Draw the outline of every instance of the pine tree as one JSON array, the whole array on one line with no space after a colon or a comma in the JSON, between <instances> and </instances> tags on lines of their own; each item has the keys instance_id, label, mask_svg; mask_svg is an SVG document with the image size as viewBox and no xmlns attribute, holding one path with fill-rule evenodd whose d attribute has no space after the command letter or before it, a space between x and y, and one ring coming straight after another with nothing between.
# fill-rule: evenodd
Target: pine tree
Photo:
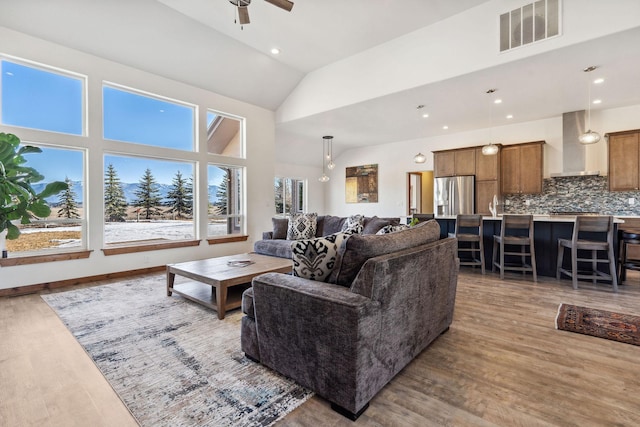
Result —
<instances>
[{"instance_id":1,"label":"pine tree","mask_svg":"<svg viewBox=\"0 0 640 427\"><path fill-rule=\"evenodd\" d=\"M105 184L105 194L104 198L105 210L105 220L111 222L121 222L125 220L127 204L121 182L113 165L109 164L106 171L104 180Z\"/></svg>"},{"instance_id":2,"label":"pine tree","mask_svg":"<svg viewBox=\"0 0 640 427\"><path fill-rule=\"evenodd\" d=\"M167 201L165 205L171 208L167 211L170 213L174 213L176 218L186 217L192 213L193 197L193 188L192 179L186 180L183 178L181 172L178 170L173 179L171 188L167 195Z\"/></svg>"},{"instance_id":3,"label":"pine tree","mask_svg":"<svg viewBox=\"0 0 640 427\"><path fill-rule=\"evenodd\" d=\"M58 213L58 217L63 217L69 219L77 219L81 217L77 211L78 207L76 200L76 194L73 190L73 184L71 180L67 177L65 177L65 183L67 184L67 188L61 193L59 197L59 201L60 209Z\"/></svg>"},{"instance_id":4,"label":"pine tree","mask_svg":"<svg viewBox=\"0 0 640 427\"><path fill-rule=\"evenodd\" d=\"M137 198L134 202L134 206L142 208L145 219L149 220L152 216L161 214L161 211L157 208L160 204L161 199L158 185L153 176L151 171L148 167L138 184L138 188L134 193Z\"/></svg>"},{"instance_id":5,"label":"pine tree","mask_svg":"<svg viewBox=\"0 0 640 427\"><path fill-rule=\"evenodd\" d=\"M214 202L214 206L218 209L218 214L223 215L227 215L228 211L228 199L230 175L230 169L224 169L225 173L221 182L217 189L216 196L217 200Z\"/></svg>"}]
</instances>

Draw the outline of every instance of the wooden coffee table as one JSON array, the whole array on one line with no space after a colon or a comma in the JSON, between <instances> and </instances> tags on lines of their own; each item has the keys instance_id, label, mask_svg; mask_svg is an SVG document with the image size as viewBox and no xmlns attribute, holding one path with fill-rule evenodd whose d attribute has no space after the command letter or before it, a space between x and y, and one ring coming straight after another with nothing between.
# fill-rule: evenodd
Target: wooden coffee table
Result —
<instances>
[{"instance_id":1,"label":"wooden coffee table","mask_svg":"<svg viewBox=\"0 0 640 427\"><path fill-rule=\"evenodd\" d=\"M167 295L170 296L175 293L217 311L218 319L224 319L226 311L240 307L242 299L242 292L249 287L252 279L257 276L269 272L289 273L292 269L292 259L267 256L253 253L245 254L220 257L167 265ZM230 266L228 261L243 260L252 260L252 264L244 266ZM193 279L193 281L174 285L175 275Z\"/></svg>"}]
</instances>

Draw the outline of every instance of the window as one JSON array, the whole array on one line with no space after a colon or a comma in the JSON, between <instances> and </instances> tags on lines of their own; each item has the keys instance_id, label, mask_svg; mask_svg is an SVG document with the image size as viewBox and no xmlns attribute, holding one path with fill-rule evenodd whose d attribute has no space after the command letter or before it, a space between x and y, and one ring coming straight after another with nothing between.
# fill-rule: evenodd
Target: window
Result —
<instances>
[{"instance_id":1,"label":"window","mask_svg":"<svg viewBox=\"0 0 640 427\"><path fill-rule=\"evenodd\" d=\"M213 154L221 155L230 157L243 158L244 154L242 139L242 120L210 110L207 110L207 152Z\"/></svg>"},{"instance_id":2,"label":"window","mask_svg":"<svg viewBox=\"0 0 640 427\"><path fill-rule=\"evenodd\" d=\"M275 200L275 204L276 214L279 216L286 216L291 213L304 212L306 208L305 197L305 181L293 178L288 178L276 177L274 182Z\"/></svg>"},{"instance_id":3,"label":"window","mask_svg":"<svg viewBox=\"0 0 640 427\"><path fill-rule=\"evenodd\" d=\"M146 244L159 243L172 240L190 240L195 238L195 232L193 210L194 167L192 163L115 155L104 155L104 196L105 244L138 242Z\"/></svg>"},{"instance_id":4,"label":"window","mask_svg":"<svg viewBox=\"0 0 640 427\"><path fill-rule=\"evenodd\" d=\"M244 171L241 167L218 165L209 165L208 168L208 211L209 215L208 232L209 237L238 234L244 234L243 191L243 175Z\"/></svg>"},{"instance_id":5,"label":"window","mask_svg":"<svg viewBox=\"0 0 640 427\"><path fill-rule=\"evenodd\" d=\"M1 85L2 89L1 108L1 124L76 135L84 135L84 95L85 79L75 75L22 64L4 59L0 61L2 71Z\"/></svg>"},{"instance_id":6,"label":"window","mask_svg":"<svg viewBox=\"0 0 640 427\"><path fill-rule=\"evenodd\" d=\"M21 235L17 240L7 240L7 249L13 256L43 254L81 249L86 249L86 234L84 177L85 151L76 149L55 148L41 145L42 153L32 153L24 155L26 162L25 166L34 168L44 176L43 180L33 185L36 192L41 192L48 183L55 181L64 181L69 185L68 189L45 200L51 209L51 214L46 218L32 218L31 224L20 224ZM23 142L23 145L39 146L36 144ZM66 166L60 169L61 164Z\"/></svg>"},{"instance_id":7,"label":"window","mask_svg":"<svg viewBox=\"0 0 640 427\"><path fill-rule=\"evenodd\" d=\"M104 135L105 139L149 145L175 149L193 151L195 144L195 107L187 104L142 94L108 85L104 85L103 90L103 115Z\"/></svg>"}]
</instances>

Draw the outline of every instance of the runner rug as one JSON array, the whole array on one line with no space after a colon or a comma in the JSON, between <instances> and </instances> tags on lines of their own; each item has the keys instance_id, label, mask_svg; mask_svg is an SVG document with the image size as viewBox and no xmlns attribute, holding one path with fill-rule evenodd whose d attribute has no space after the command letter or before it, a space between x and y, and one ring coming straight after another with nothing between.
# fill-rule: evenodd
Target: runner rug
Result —
<instances>
[{"instance_id":1,"label":"runner rug","mask_svg":"<svg viewBox=\"0 0 640 427\"><path fill-rule=\"evenodd\" d=\"M99 286L41 296L55 311L92 359L141 426L269 426L312 396L311 392L257 363L247 360L240 348L240 329L241 313L236 310L220 321L213 311L177 296L166 297L165 275L155 275L135 278Z\"/></svg>"},{"instance_id":2,"label":"runner rug","mask_svg":"<svg viewBox=\"0 0 640 427\"><path fill-rule=\"evenodd\" d=\"M579 333L612 340L635 345L640 345L640 316L625 314L566 304L560 304L556 320L556 328L562 330Z\"/></svg>"}]
</instances>

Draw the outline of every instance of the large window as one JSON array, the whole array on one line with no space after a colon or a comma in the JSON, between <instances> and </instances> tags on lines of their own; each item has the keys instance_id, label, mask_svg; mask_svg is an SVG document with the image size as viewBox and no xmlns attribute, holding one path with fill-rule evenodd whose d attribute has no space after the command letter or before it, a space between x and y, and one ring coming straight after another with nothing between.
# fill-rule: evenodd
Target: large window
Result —
<instances>
[{"instance_id":1,"label":"large window","mask_svg":"<svg viewBox=\"0 0 640 427\"><path fill-rule=\"evenodd\" d=\"M244 219L242 193L243 183L243 168L230 166L216 165L208 165L208 215L209 219L208 230L209 237L238 234L244 234Z\"/></svg>"},{"instance_id":2,"label":"large window","mask_svg":"<svg viewBox=\"0 0 640 427\"><path fill-rule=\"evenodd\" d=\"M42 153L32 153L24 155L26 162L25 166L34 168L45 177L42 181L32 185L36 192L41 192L49 182L62 181L68 183L68 189L46 199L47 204L51 209L51 214L45 218L32 218L30 224L20 224L21 235L18 239L7 241L7 248L11 255L29 255L41 253L61 252L86 248L85 235L86 235L84 173L85 154L83 150L56 148L40 146ZM22 142L26 145L39 146L36 144ZM64 169L58 166L65 164Z\"/></svg>"},{"instance_id":3,"label":"large window","mask_svg":"<svg viewBox=\"0 0 640 427\"><path fill-rule=\"evenodd\" d=\"M275 204L276 215L281 216L286 216L292 213L303 212L305 211L306 207L305 181L293 178L276 177L274 182Z\"/></svg>"},{"instance_id":4,"label":"large window","mask_svg":"<svg viewBox=\"0 0 640 427\"><path fill-rule=\"evenodd\" d=\"M55 71L2 59L0 63L1 69L1 124L78 135L83 135L85 119L84 108L84 96L85 78L66 72Z\"/></svg>"},{"instance_id":5,"label":"large window","mask_svg":"<svg viewBox=\"0 0 640 427\"><path fill-rule=\"evenodd\" d=\"M103 112L104 138L113 140L192 151L194 147L195 137L195 107L187 104L138 93L109 85L104 85L103 90Z\"/></svg>"},{"instance_id":6,"label":"large window","mask_svg":"<svg viewBox=\"0 0 640 427\"><path fill-rule=\"evenodd\" d=\"M207 153L239 158L245 157L242 142L242 126L243 122L238 118L234 117L210 110L207 110Z\"/></svg>"},{"instance_id":7,"label":"large window","mask_svg":"<svg viewBox=\"0 0 640 427\"><path fill-rule=\"evenodd\" d=\"M193 177L194 165L190 163L114 155L104 155L104 200L105 244L138 242L142 243L155 243L171 240L190 240L195 239L193 203Z\"/></svg>"}]
</instances>

